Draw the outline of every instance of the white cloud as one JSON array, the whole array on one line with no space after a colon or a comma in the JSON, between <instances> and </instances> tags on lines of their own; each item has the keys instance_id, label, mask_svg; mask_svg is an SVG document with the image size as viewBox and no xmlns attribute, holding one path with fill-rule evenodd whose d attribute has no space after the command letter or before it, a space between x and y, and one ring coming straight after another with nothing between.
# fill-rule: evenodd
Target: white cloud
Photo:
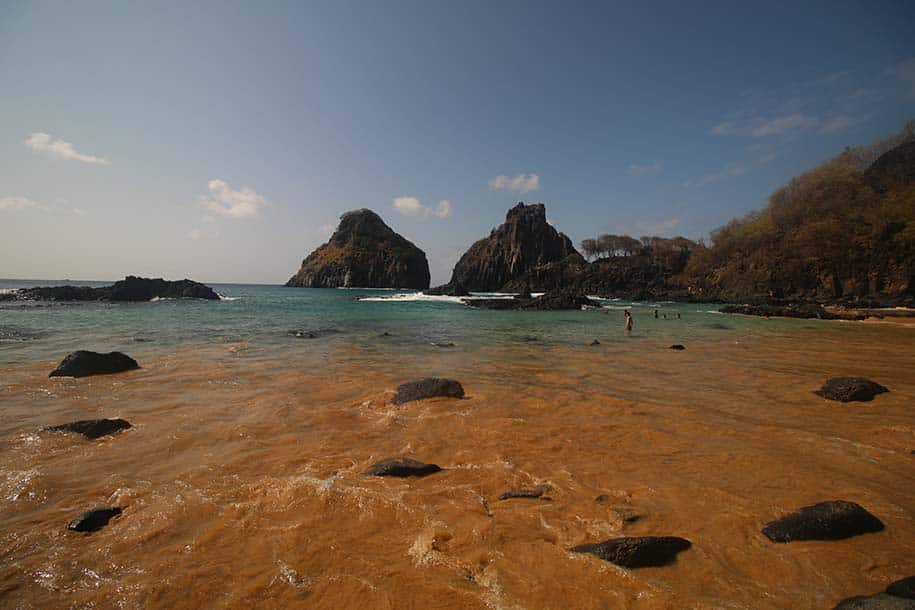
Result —
<instances>
[{"instance_id":1,"label":"white cloud","mask_svg":"<svg viewBox=\"0 0 915 610\"><path fill-rule=\"evenodd\" d=\"M199 228L194 228L187 233L187 237L190 239L195 240L199 239L201 235L201 232Z\"/></svg>"},{"instance_id":2,"label":"white cloud","mask_svg":"<svg viewBox=\"0 0 915 610\"><path fill-rule=\"evenodd\" d=\"M489 181L488 185L491 190L508 190L522 194L539 190L540 186L539 174L520 174L513 177L509 177L505 175L499 175Z\"/></svg>"},{"instance_id":3,"label":"white cloud","mask_svg":"<svg viewBox=\"0 0 915 610\"><path fill-rule=\"evenodd\" d=\"M656 175L660 173L662 168L660 163L655 162L650 164L643 164L633 163L628 166L627 171L629 175L634 176Z\"/></svg>"},{"instance_id":4,"label":"white cloud","mask_svg":"<svg viewBox=\"0 0 915 610\"><path fill-rule=\"evenodd\" d=\"M763 137L777 134L792 130L803 129L814 127L818 124L818 118L800 113L795 114L778 117L764 122L751 130L751 134L755 137Z\"/></svg>"},{"instance_id":5,"label":"white cloud","mask_svg":"<svg viewBox=\"0 0 915 610\"><path fill-rule=\"evenodd\" d=\"M13 196L9 196L0 198L0 210L16 211L31 208L38 208L43 209L44 206L25 197Z\"/></svg>"},{"instance_id":6,"label":"white cloud","mask_svg":"<svg viewBox=\"0 0 915 610\"><path fill-rule=\"evenodd\" d=\"M50 134L39 132L34 132L23 143L35 152L45 153L55 158L66 160L75 160L91 164L110 165L110 161L104 158L94 156L81 153L75 150L72 144L59 139L55 141Z\"/></svg>"},{"instance_id":7,"label":"white cloud","mask_svg":"<svg viewBox=\"0 0 915 610\"><path fill-rule=\"evenodd\" d=\"M418 198L409 196L403 196L397 197L393 200L393 206L396 211L405 216L423 218L427 218L433 216L441 218L451 217L452 209L450 200L441 200L433 207L422 204Z\"/></svg>"},{"instance_id":8,"label":"white cloud","mask_svg":"<svg viewBox=\"0 0 915 610\"><path fill-rule=\"evenodd\" d=\"M234 190L224 181L216 179L208 181L209 195L200 196L200 204L206 209L213 213L232 218L245 218L256 217L259 213L260 208L267 205L266 199L251 189L246 187L239 190Z\"/></svg>"},{"instance_id":9,"label":"white cloud","mask_svg":"<svg viewBox=\"0 0 915 610\"><path fill-rule=\"evenodd\" d=\"M332 235L335 228L333 224L324 224L318 227L318 233L323 237L328 237Z\"/></svg>"},{"instance_id":10,"label":"white cloud","mask_svg":"<svg viewBox=\"0 0 915 610\"><path fill-rule=\"evenodd\" d=\"M84 216L88 213L86 211L80 208L76 207L75 207L70 210L74 213L79 216Z\"/></svg>"},{"instance_id":11,"label":"white cloud","mask_svg":"<svg viewBox=\"0 0 915 610\"><path fill-rule=\"evenodd\" d=\"M914 57L890 67L885 71L887 75L896 77L899 80L906 86L910 97L915 97L915 57Z\"/></svg>"}]
</instances>

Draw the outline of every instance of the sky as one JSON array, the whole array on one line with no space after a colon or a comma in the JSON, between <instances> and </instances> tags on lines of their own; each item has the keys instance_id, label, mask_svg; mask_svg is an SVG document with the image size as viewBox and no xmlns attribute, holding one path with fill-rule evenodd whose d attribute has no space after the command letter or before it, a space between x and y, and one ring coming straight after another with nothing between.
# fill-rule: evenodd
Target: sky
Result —
<instances>
[{"instance_id":1,"label":"sky","mask_svg":"<svg viewBox=\"0 0 915 610\"><path fill-rule=\"evenodd\" d=\"M915 3L899 1L779 3L709 2L349 2L31 2L0 0L0 278L115 280L129 274L213 282L283 283L311 250L326 241L343 212L367 206L427 253L434 283L446 282L461 252L504 220L506 210L518 201L546 203L549 221L576 242L603 232L701 238L733 217L763 207L775 188L851 145L864 144L900 130L915 112Z\"/></svg>"}]
</instances>

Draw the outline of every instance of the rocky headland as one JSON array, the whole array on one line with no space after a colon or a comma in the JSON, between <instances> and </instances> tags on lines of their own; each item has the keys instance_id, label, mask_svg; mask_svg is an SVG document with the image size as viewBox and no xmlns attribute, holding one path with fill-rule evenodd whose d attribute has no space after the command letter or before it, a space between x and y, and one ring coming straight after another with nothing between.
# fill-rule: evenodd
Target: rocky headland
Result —
<instances>
[{"instance_id":1,"label":"rocky headland","mask_svg":"<svg viewBox=\"0 0 915 610\"><path fill-rule=\"evenodd\" d=\"M342 214L338 226L327 243L320 246L304 259L298 272L285 284L289 287L325 288L349 287L425 289L429 287L430 275L428 263L425 253L408 240L395 232L373 210L361 209Z\"/></svg>"}]
</instances>

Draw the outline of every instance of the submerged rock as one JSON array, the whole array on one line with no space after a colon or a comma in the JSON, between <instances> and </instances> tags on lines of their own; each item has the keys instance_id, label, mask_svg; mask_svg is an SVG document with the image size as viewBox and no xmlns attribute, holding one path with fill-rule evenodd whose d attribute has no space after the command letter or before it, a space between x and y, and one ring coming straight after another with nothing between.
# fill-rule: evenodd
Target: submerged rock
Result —
<instances>
[{"instance_id":1,"label":"submerged rock","mask_svg":"<svg viewBox=\"0 0 915 610\"><path fill-rule=\"evenodd\" d=\"M82 532L93 532L98 530L105 526L109 523L110 519L122 513L121 507L101 507L85 512L78 517L69 522L67 529Z\"/></svg>"},{"instance_id":2,"label":"submerged rock","mask_svg":"<svg viewBox=\"0 0 915 610\"><path fill-rule=\"evenodd\" d=\"M647 537L626 537L607 540L601 543L580 545L570 549L577 553L590 553L606 561L628 568L653 567L664 566L674 562L678 553L691 547L691 542L683 538L667 536L661 537L645 536Z\"/></svg>"},{"instance_id":3,"label":"submerged rock","mask_svg":"<svg viewBox=\"0 0 915 610\"><path fill-rule=\"evenodd\" d=\"M516 499L537 499L542 497L552 489L550 485L543 484L530 488L525 488L514 490L510 490L503 493L499 496L499 500Z\"/></svg>"},{"instance_id":4,"label":"submerged rock","mask_svg":"<svg viewBox=\"0 0 915 610\"><path fill-rule=\"evenodd\" d=\"M322 288L346 287L427 289L429 285L430 275L428 263L425 253L407 239L393 231L374 211L361 209L344 213L337 228L327 243L323 244L304 259L299 270L285 285L291 287Z\"/></svg>"},{"instance_id":5,"label":"submerged rock","mask_svg":"<svg viewBox=\"0 0 915 610\"><path fill-rule=\"evenodd\" d=\"M362 474L373 476L383 477L387 476L398 477L423 477L441 471L441 467L435 464L421 462L410 458L393 458L380 461L374 464Z\"/></svg>"},{"instance_id":6,"label":"submerged rock","mask_svg":"<svg viewBox=\"0 0 915 610\"><path fill-rule=\"evenodd\" d=\"M680 344L675 344L670 346L669 347L668 349L680 351L687 349L684 345Z\"/></svg>"},{"instance_id":7,"label":"submerged rock","mask_svg":"<svg viewBox=\"0 0 915 610\"><path fill-rule=\"evenodd\" d=\"M73 432L81 434L89 439L95 439L107 435L114 434L125 429L131 428L131 424L125 420L119 418L117 419L105 419L83 420L68 423L44 428L43 431L62 432Z\"/></svg>"},{"instance_id":8,"label":"submerged rock","mask_svg":"<svg viewBox=\"0 0 915 610\"><path fill-rule=\"evenodd\" d=\"M805 540L839 540L866 533L882 531L885 526L878 518L856 503L839 500L835 500L804 507L793 513L769 523L763 528L762 533L772 541L780 543Z\"/></svg>"},{"instance_id":9,"label":"submerged rock","mask_svg":"<svg viewBox=\"0 0 915 610\"><path fill-rule=\"evenodd\" d=\"M464 394L464 389L458 381L451 379L429 377L405 383L398 386L396 394L392 400L393 404L401 404L412 401L433 397L441 397L462 398Z\"/></svg>"},{"instance_id":10,"label":"submerged rock","mask_svg":"<svg viewBox=\"0 0 915 610\"><path fill-rule=\"evenodd\" d=\"M112 374L136 369L140 367L134 359L123 353L119 352L101 353L83 350L79 350L70 354L50 373L49 377L65 376L70 377L82 377L100 374Z\"/></svg>"},{"instance_id":11,"label":"submerged rock","mask_svg":"<svg viewBox=\"0 0 915 610\"><path fill-rule=\"evenodd\" d=\"M813 392L829 400L844 402L859 401L870 401L878 394L889 392L888 388L866 378L850 377L835 377L827 380L821 388Z\"/></svg>"},{"instance_id":12,"label":"submerged rock","mask_svg":"<svg viewBox=\"0 0 915 610\"><path fill-rule=\"evenodd\" d=\"M595 339L588 345L591 346L596 346L600 345L600 344L599 340Z\"/></svg>"}]
</instances>

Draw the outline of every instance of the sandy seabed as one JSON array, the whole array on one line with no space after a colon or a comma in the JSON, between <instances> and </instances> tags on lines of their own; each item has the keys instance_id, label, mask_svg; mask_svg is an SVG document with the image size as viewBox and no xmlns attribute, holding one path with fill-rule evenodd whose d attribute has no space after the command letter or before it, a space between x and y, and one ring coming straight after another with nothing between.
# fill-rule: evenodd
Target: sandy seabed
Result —
<instances>
[{"instance_id":1,"label":"sandy seabed","mask_svg":"<svg viewBox=\"0 0 915 610\"><path fill-rule=\"evenodd\" d=\"M656 341L577 347L524 344L393 353L343 342L316 353L233 344L160 354L132 373L74 380L46 378L54 362L4 366L0 376L0 605L9 608L264 607L381 608L830 608L843 597L879 592L890 582L915 571L915 329L880 324L845 333L842 324L818 323L798 334L698 340L679 353ZM764 524L799 507L830 499L857 501L887 524L885 531L840 541L774 544L759 533ZM668 567L628 570L569 550L572 546L625 535L676 535L694 543ZM395 406L389 401L398 383L427 374L455 377L468 391L464 400L434 399ZM868 376L892 389L869 403L834 404L811 393L834 375ZM117 435L91 442L68 434L38 433L42 426L95 417L124 417L135 427ZM421 479L382 479L361 474L375 460L404 455L443 466L443 471ZM121 505L123 514L92 535L68 532L65 523L81 511L99 505ZM502 491L549 484L546 498L498 500Z\"/></svg>"}]
</instances>

